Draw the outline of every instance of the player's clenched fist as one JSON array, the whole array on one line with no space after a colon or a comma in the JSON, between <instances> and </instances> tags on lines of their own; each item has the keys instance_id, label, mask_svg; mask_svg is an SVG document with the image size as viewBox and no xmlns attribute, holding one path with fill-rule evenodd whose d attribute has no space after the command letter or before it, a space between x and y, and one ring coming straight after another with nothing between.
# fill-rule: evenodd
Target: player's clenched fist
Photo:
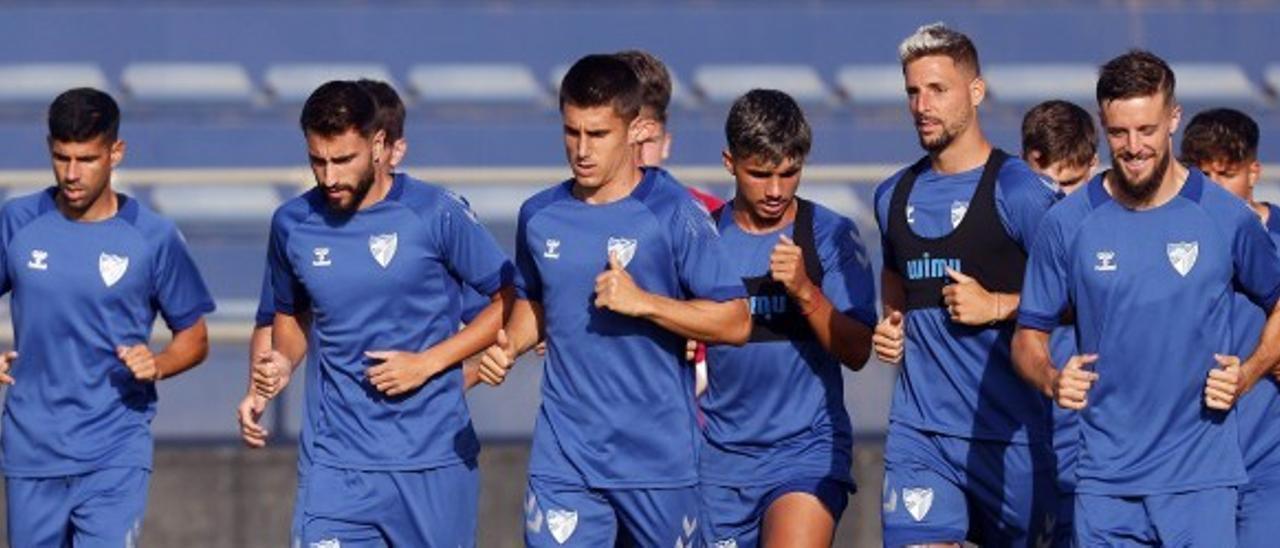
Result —
<instances>
[{"instance_id":1,"label":"player's clenched fist","mask_svg":"<svg viewBox=\"0 0 1280 548\"><path fill-rule=\"evenodd\" d=\"M794 296L809 289L813 284L806 272L801 248L785 235L781 235L770 256L770 273L773 280L783 284L788 294Z\"/></svg>"},{"instance_id":2,"label":"player's clenched fist","mask_svg":"<svg viewBox=\"0 0 1280 548\"><path fill-rule=\"evenodd\" d=\"M292 367L287 358L277 350L259 352L255 357L252 369L252 379L254 391L265 400L270 400L280 393L288 384L292 371Z\"/></svg>"},{"instance_id":3,"label":"player's clenched fist","mask_svg":"<svg viewBox=\"0 0 1280 548\"><path fill-rule=\"evenodd\" d=\"M884 318L877 324L872 337L873 348L877 358L886 363L893 364L900 363L904 349L904 319L901 312L895 311Z\"/></svg>"},{"instance_id":4,"label":"player's clenched fist","mask_svg":"<svg viewBox=\"0 0 1280 548\"><path fill-rule=\"evenodd\" d=\"M997 315L999 306L995 296L982 287L976 279L948 267L946 271L953 283L947 284L942 290L942 297L949 316L952 321L958 324L976 326L987 325L1000 319Z\"/></svg>"},{"instance_id":5,"label":"player's clenched fist","mask_svg":"<svg viewBox=\"0 0 1280 548\"><path fill-rule=\"evenodd\" d=\"M1097 372L1084 369L1086 365L1092 364L1098 360L1097 354L1073 355L1055 379L1054 393L1056 402L1061 407L1078 411L1084 409L1088 404L1087 393L1098 378Z\"/></svg>"},{"instance_id":6,"label":"player's clenched fist","mask_svg":"<svg viewBox=\"0 0 1280 548\"><path fill-rule=\"evenodd\" d=\"M610 252L609 257L609 268L597 276L595 287L595 306L629 316L639 316L644 314L645 297L646 293L637 286L630 275L621 264L615 253Z\"/></svg>"},{"instance_id":7,"label":"player's clenched fist","mask_svg":"<svg viewBox=\"0 0 1280 548\"><path fill-rule=\"evenodd\" d=\"M18 355L16 351L8 351L0 355L0 384L14 384L14 380L10 373L13 362L17 359Z\"/></svg>"},{"instance_id":8,"label":"player's clenched fist","mask_svg":"<svg viewBox=\"0 0 1280 548\"><path fill-rule=\"evenodd\" d=\"M154 356L148 347L144 343L132 346L120 346L116 347L117 356L132 373L136 380L146 382L154 382L160 380L160 373L155 363Z\"/></svg>"},{"instance_id":9,"label":"player's clenched fist","mask_svg":"<svg viewBox=\"0 0 1280 548\"><path fill-rule=\"evenodd\" d=\"M1212 409L1225 411L1231 408L1239 395L1243 382L1240 359L1236 356L1232 356L1215 354L1214 357L1217 362L1217 367L1209 371L1206 381L1204 394L1206 406Z\"/></svg>"},{"instance_id":10,"label":"player's clenched fist","mask_svg":"<svg viewBox=\"0 0 1280 548\"><path fill-rule=\"evenodd\" d=\"M259 448L265 446L269 433L259 422L265 409L266 401L254 391L245 396L237 409L237 417L243 442L250 448Z\"/></svg>"},{"instance_id":11,"label":"player's clenched fist","mask_svg":"<svg viewBox=\"0 0 1280 548\"><path fill-rule=\"evenodd\" d=\"M500 385L515 362L516 352L504 329L500 329L497 334L496 343L483 351L479 356L478 376L481 382L494 386Z\"/></svg>"}]
</instances>

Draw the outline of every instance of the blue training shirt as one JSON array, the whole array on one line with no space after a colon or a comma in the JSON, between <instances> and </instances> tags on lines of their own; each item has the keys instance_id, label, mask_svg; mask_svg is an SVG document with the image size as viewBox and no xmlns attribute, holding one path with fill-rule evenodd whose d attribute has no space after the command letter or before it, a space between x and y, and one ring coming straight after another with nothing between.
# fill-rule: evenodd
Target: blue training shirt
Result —
<instances>
[{"instance_id":1,"label":"blue training shirt","mask_svg":"<svg viewBox=\"0 0 1280 548\"><path fill-rule=\"evenodd\" d=\"M1275 422L1280 415L1280 383L1269 373L1261 379L1237 404L1241 446L1250 486L1275 485L1280 483L1280 429ZM1236 293L1233 312L1235 341L1233 347L1241 360L1246 359L1256 348L1269 312L1257 307L1242 293ZM1265 226L1274 244L1280 248L1280 207L1268 203L1269 216Z\"/></svg>"},{"instance_id":2,"label":"blue training shirt","mask_svg":"<svg viewBox=\"0 0 1280 548\"><path fill-rule=\"evenodd\" d=\"M617 252L639 288L669 298L725 301L745 297L745 287L728 266L711 217L670 174L659 168L645 168L642 180L628 197L607 204L591 205L572 196L572 179L536 194L521 206L515 258L521 275L517 287L519 297L542 304L548 348L542 387L542 401L534 432L529 474L596 488L655 488L693 485L697 481L696 432L692 395L692 370L683 360L685 340L648 320L629 317L594 307L595 278L607 268L609 250Z\"/></svg>"},{"instance_id":3,"label":"blue training shirt","mask_svg":"<svg viewBox=\"0 0 1280 548\"><path fill-rule=\"evenodd\" d=\"M905 315L905 350L891 405L890 420L919 430L966 438L1021 442L1049 442L1048 401L1020 379L1013 370L1010 351L1012 326L978 330L953 325L944 308L909 310ZM909 197L906 216L913 233L923 238L939 238L951 232L963 218L983 172L983 165L971 170L946 176L930 169L920 174ZM996 183L996 209L1007 234L1024 249L1028 247L1045 212L1054 204L1059 192L1039 177L1021 159L1009 158L999 170ZM903 169L878 186L875 195L876 214L887 258L891 245L885 238L893 189L907 169ZM886 269L894 266L886 259Z\"/></svg>"},{"instance_id":4,"label":"blue training shirt","mask_svg":"<svg viewBox=\"0 0 1280 548\"><path fill-rule=\"evenodd\" d=\"M702 482L721 485L765 485L797 477L825 477L851 483L852 428L844 400L841 364L815 340L752 341L744 346L712 345L707 350L708 389L699 402L706 418L700 465ZM815 203L813 223L815 245L824 272L809 273L836 310L872 328L876 322L874 280L865 248L853 222ZM722 245L731 259L729 265L740 279L762 276L769 271L770 257L782 234L793 236L794 223L765 235L744 232L733 219L732 203L725 204L719 223ZM769 297L752 297L753 317L786 312L757 301ZM788 298L785 307L794 306Z\"/></svg>"},{"instance_id":5,"label":"blue training shirt","mask_svg":"<svg viewBox=\"0 0 1280 548\"><path fill-rule=\"evenodd\" d=\"M1217 368L1213 353L1232 354L1233 286L1246 293L1257 304L1271 310L1280 294L1280 267L1275 248L1255 214L1236 197L1206 180L1202 173L1192 168L1178 195L1159 207L1138 211L1127 209L1111 198L1100 175L1048 213L1028 262L1018 323L1049 333L1069 306L1074 309L1080 353L1100 356L1093 366L1099 377L1089 392L1089 404L1081 414L1082 447L1077 470L1077 493L1142 496L1242 484L1246 480L1237 438L1236 414L1211 411L1203 405L1203 392L1209 369Z\"/></svg>"},{"instance_id":6,"label":"blue training shirt","mask_svg":"<svg viewBox=\"0 0 1280 548\"><path fill-rule=\"evenodd\" d=\"M193 326L215 306L176 226L126 195L118 194L118 211L113 217L93 223L68 220L56 207L56 186L40 192L9 201L0 213L0 292L11 292L11 309L18 357L11 370L16 383L7 390L1 439L4 474L13 477L44 477L82 474L109 467L151 468L153 445L150 424L155 415L157 395L154 383L139 382L117 356L116 347L148 343L157 312L175 333Z\"/></svg>"},{"instance_id":7,"label":"blue training shirt","mask_svg":"<svg viewBox=\"0 0 1280 548\"><path fill-rule=\"evenodd\" d=\"M376 390L366 378L366 370L375 365L362 353L372 350L423 351L457 333L461 297L455 280L460 279L482 293L492 294L513 281L514 269L463 199L449 191L397 174L385 199L353 214L333 213L320 190L314 189L282 205L273 217L269 256L276 311L296 315L302 306L310 306L312 325L308 364L316 383L316 404L307 406L313 435L310 446L314 462L341 468L365 470L419 470L473 460L479 449L463 396L461 368L452 367L409 394L389 398Z\"/></svg>"}]
</instances>

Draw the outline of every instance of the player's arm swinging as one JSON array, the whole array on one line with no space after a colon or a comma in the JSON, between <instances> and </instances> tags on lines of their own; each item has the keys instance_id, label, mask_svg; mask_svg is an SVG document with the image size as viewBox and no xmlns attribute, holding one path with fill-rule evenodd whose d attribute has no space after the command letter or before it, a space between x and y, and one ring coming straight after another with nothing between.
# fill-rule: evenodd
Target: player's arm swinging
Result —
<instances>
[{"instance_id":1,"label":"player's arm swinging","mask_svg":"<svg viewBox=\"0 0 1280 548\"><path fill-rule=\"evenodd\" d=\"M1227 371L1226 380L1229 380L1231 361L1239 362L1238 358L1215 355L1221 367L1211 372L1206 389L1206 406L1217 409L1228 409L1266 374L1280 375L1280 301L1278 301L1269 314L1256 349L1239 367L1239 378L1235 385L1234 393L1219 394L1214 385L1214 376L1223 376L1222 372L1216 375L1217 371Z\"/></svg>"},{"instance_id":2,"label":"player's arm swinging","mask_svg":"<svg viewBox=\"0 0 1280 548\"><path fill-rule=\"evenodd\" d=\"M860 370L865 364L870 354L872 332L870 327L838 311L806 271L802 249L784 234L775 247L770 259L770 270L773 280L783 284L791 298L796 302L818 341L824 349L852 370Z\"/></svg>"},{"instance_id":3,"label":"player's arm swinging","mask_svg":"<svg viewBox=\"0 0 1280 548\"><path fill-rule=\"evenodd\" d=\"M883 268L881 274L881 297L883 312L882 318L875 328L872 338L872 347L877 358L886 363L893 364L900 363L903 355L905 327L904 328L905 292L904 283L900 275L888 268Z\"/></svg>"},{"instance_id":4,"label":"player's arm swinging","mask_svg":"<svg viewBox=\"0 0 1280 548\"><path fill-rule=\"evenodd\" d=\"M479 381L495 386L501 384L515 362L516 358L537 344L545 335L544 315L540 304L524 299L516 299L504 326L497 331L495 343L483 351L477 358L476 376Z\"/></svg>"},{"instance_id":5,"label":"player's arm swinging","mask_svg":"<svg viewBox=\"0 0 1280 548\"><path fill-rule=\"evenodd\" d=\"M1036 329L1020 326L1015 334L1011 345L1015 370L1025 381L1064 408L1076 410L1080 410L1087 406L1087 392L1099 376L1096 372L1085 370L1084 366L1091 364L1097 360L1097 355L1073 355L1061 371L1054 367L1049 350L1050 334Z\"/></svg>"},{"instance_id":6,"label":"player's arm swinging","mask_svg":"<svg viewBox=\"0 0 1280 548\"><path fill-rule=\"evenodd\" d=\"M178 375L192 368L206 358L209 349L206 322L202 317L194 324L184 329L174 332L171 340L161 352L153 355L146 344L117 347L117 356L131 371L137 380L152 382Z\"/></svg>"},{"instance_id":7,"label":"player's arm swinging","mask_svg":"<svg viewBox=\"0 0 1280 548\"><path fill-rule=\"evenodd\" d=\"M682 337L712 344L724 344L741 345L747 343L751 330L751 317L744 298L721 302L699 299L683 301L647 292L637 286L615 255L610 254L609 267L596 278L595 295L595 306L628 316L648 319L663 328Z\"/></svg>"}]
</instances>

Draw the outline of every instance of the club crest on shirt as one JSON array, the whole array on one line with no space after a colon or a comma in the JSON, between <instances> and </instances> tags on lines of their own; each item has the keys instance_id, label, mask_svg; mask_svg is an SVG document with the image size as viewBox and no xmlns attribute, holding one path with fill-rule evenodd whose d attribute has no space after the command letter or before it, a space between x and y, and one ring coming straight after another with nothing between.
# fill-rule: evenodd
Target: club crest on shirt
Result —
<instances>
[{"instance_id":1,"label":"club crest on shirt","mask_svg":"<svg viewBox=\"0 0 1280 548\"><path fill-rule=\"evenodd\" d=\"M628 266L635 254L637 246L637 239L610 237L607 244L607 253L611 255L616 255L620 263L624 268Z\"/></svg>"},{"instance_id":2,"label":"club crest on shirt","mask_svg":"<svg viewBox=\"0 0 1280 548\"><path fill-rule=\"evenodd\" d=\"M927 515L932 505L934 493L932 488L908 488L902 490L902 497L904 505L914 520L918 522L923 520Z\"/></svg>"},{"instance_id":3,"label":"club crest on shirt","mask_svg":"<svg viewBox=\"0 0 1280 548\"><path fill-rule=\"evenodd\" d=\"M578 522L578 512L569 510L553 509L546 512L546 521L548 529L552 536L559 544L563 544L571 537L575 530Z\"/></svg>"},{"instance_id":4,"label":"club crest on shirt","mask_svg":"<svg viewBox=\"0 0 1280 548\"><path fill-rule=\"evenodd\" d=\"M117 283L123 276L126 272L129 265L129 258L106 253L100 253L98 265L101 278L107 287L111 287Z\"/></svg>"},{"instance_id":5,"label":"club crest on shirt","mask_svg":"<svg viewBox=\"0 0 1280 548\"><path fill-rule=\"evenodd\" d=\"M719 540L714 543L714 548L739 548L735 538L731 538L729 539Z\"/></svg>"},{"instance_id":6,"label":"club crest on shirt","mask_svg":"<svg viewBox=\"0 0 1280 548\"><path fill-rule=\"evenodd\" d=\"M310 548L341 548L340 540L333 538L310 543Z\"/></svg>"},{"instance_id":7,"label":"club crest on shirt","mask_svg":"<svg viewBox=\"0 0 1280 548\"><path fill-rule=\"evenodd\" d=\"M29 268L37 270L48 270L48 264L46 261L48 257L48 252L44 250L36 249L31 250L31 258L27 264Z\"/></svg>"},{"instance_id":8,"label":"club crest on shirt","mask_svg":"<svg viewBox=\"0 0 1280 548\"><path fill-rule=\"evenodd\" d=\"M1181 276L1185 277L1195 265L1198 255L1198 241L1191 242L1180 242L1167 244L1167 254L1172 266Z\"/></svg>"},{"instance_id":9,"label":"club crest on shirt","mask_svg":"<svg viewBox=\"0 0 1280 548\"><path fill-rule=\"evenodd\" d=\"M372 255L379 265L385 269L394 257L397 250L398 240L398 233L389 233L370 236L369 241L369 247Z\"/></svg>"},{"instance_id":10,"label":"club crest on shirt","mask_svg":"<svg viewBox=\"0 0 1280 548\"><path fill-rule=\"evenodd\" d=\"M969 203L964 201L953 201L950 212L951 225L954 230L962 221L968 209Z\"/></svg>"}]
</instances>

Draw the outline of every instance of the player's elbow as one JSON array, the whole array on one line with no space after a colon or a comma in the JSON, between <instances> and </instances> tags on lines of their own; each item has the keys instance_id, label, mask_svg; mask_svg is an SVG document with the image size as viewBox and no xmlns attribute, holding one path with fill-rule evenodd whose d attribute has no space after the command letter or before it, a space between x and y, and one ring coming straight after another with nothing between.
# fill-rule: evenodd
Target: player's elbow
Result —
<instances>
[{"instance_id":1,"label":"player's elbow","mask_svg":"<svg viewBox=\"0 0 1280 548\"><path fill-rule=\"evenodd\" d=\"M726 303L730 311L728 320L720 323L720 331L717 343L741 346L748 342L752 329L752 319L745 299L739 299Z\"/></svg>"}]
</instances>

